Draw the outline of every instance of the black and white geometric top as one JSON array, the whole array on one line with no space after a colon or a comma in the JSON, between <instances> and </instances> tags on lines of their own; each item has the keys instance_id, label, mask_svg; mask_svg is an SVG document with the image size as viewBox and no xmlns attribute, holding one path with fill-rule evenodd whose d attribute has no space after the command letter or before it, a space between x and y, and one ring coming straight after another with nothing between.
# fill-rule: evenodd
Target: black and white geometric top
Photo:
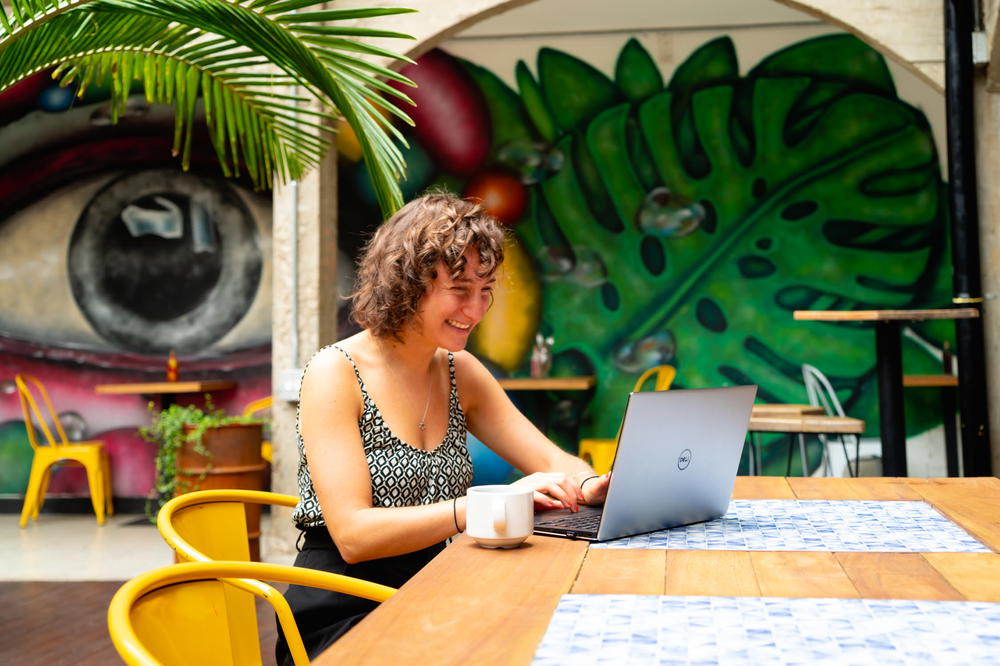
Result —
<instances>
[{"instance_id":1,"label":"black and white geometric top","mask_svg":"<svg viewBox=\"0 0 1000 666\"><path fill-rule=\"evenodd\" d=\"M363 410L358 423L371 477L373 507L399 507L429 504L465 495L471 483L473 475L472 462L466 444L466 418L459 404L453 354L449 352L450 394L448 427L440 445L428 451L415 448L396 437L385 423L377 406L369 396L355 362L347 352L335 345L331 345L346 356L352 365L363 397ZM299 455L298 472L299 501L291 516L300 528L326 525L310 477L297 414L296 432Z\"/></svg>"}]
</instances>

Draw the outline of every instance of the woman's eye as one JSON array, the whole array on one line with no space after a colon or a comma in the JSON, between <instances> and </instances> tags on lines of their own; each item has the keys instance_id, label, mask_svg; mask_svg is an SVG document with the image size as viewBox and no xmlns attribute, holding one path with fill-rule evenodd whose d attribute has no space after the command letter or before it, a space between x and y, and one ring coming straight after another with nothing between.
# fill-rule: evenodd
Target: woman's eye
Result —
<instances>
[{"instance_id":1,"label":"woman's eye","mask_svg":"<svg viewBox=\"0 0 1000 666\"><path fill-rule=\"evenodd\" d=\"M148 169L79 179L0 221L0 264L21 276L17 281L0 279L0 329L15 337L54 348L60 345L91 352L120 352L156 356L174 348L181 354L207 350L217 354L260 346L269 339L269 266L266 252L269 226L260 224L270 211L253 197L244 198L227 182L169 169ZM42 321L30 314L39 301L49 305ZM54 222L43 225L35 223L38 218ZM46 270L34 268L42 260Z\"/></svg>"}]
</instances>

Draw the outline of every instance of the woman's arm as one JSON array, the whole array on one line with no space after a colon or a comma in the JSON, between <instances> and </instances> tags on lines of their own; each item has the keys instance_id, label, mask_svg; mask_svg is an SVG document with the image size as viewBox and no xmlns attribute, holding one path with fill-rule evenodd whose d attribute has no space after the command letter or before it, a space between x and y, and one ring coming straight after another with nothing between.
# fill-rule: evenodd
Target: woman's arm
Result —
<instances>
[{"instance_id":1,"label":"woman's arm","mask_svg":"<svg viewBox=\"0 0 1000 666\"><path fill-rule=\"evenodd\" d=\"M470 431L505 460L528 476L516 483L533 487L536 491L536 508L545 509L568 507L575 510L578 502L582 501L588 504L602 504L607 491L608 475L598 475L585 461L562 450L535 427L513 404L498 382L476 358L467 352L461 352L456 355L456 372L463 406ZM581 494L580 485L589 478L594 479L585 483Z\"/></svg>"},{"instance_id":2,"label":"woman's arm","mask_svg":"<svg viewBox=\"0 0 1000 666\"><path fill-rule=\"evenodd\" d=\"M362 400L352 366L339 350L329 348L312 359L303 378L300 399L300 427L313 485L329 532L346 562L351 563L412 552L440 542L456 533L455 523L465 528L464 497L453 507L452 501L411 507L372 507L371 479L358 425L362 407Z\"/></svg>"}]
</instances>

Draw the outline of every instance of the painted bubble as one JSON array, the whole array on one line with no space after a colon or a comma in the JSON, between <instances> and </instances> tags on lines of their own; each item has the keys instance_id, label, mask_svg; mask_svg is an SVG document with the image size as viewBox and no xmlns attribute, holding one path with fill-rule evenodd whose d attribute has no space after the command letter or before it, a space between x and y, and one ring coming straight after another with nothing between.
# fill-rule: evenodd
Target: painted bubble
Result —
<instances>
[{"instance_id":1,"label":"painted bubble","mask_svg":"<svg viewBox=\"0 0 1000 666\"><path fill-rule=\"evenodd\" d=\"M566 277L572 282L586 288L593 288L599 286L607 281L607 269L605 264L598 253L591 248L580 246L573 246L573 252L576 259L572 272Z\"/></svg>"},{"instance_id":2,"label":"painted bubble","mask_svg":"<svg viewBox=\"0 0 1000 666\"><path fill-rule=\"evenodd\" d=\"M561 399L552 406L549 418L549 425L552 427L571 427L579 422L576 408L573 402L568 399Z\"/></svg>"},{"instance_id":3,"label":"painted bubble","mask_svg":"<svg viewBox=\"0 0 1000 666\"><path fill-rule=\"evenodd\" d=\"M77 411L65 411L59 413L58 418L69 441L81 441L85 439L87 431L87 425L85 420Z\"/></svg>"},{"instance_id":4,"label":"painted bubble","mask_svg":"<svg viewBox=\"0 0 1000 666\"><path fill-rule=\"evenodd\" d=\"M518 174L523 184L528 185L536 183L559 171L563 166L565 159L562 152L543 143L533 141L527 138L516 138L502 145L497 152L497 159Z\"/></svg>"},{"instance_id":5,"label":"painted bubble","mask_svg":"<svg viewBox=\"0 0 1000 666\"><path fill-rule=\"evenodd\" d=\"M536 256L543 279L550 280L566 278L574 269L575 262L572 250L564 246L543 246L538 252Z\"/></svg>"},{"instance_id":6,"label":"painted bubble","mask_svg":"<svg viewBox=\"0 0 1000 666\"><path fill-rule=\"evenodd\" d=\"M566 280L582 287L589 288L597 287L607 282L608 276L607 267L597 252L590 248L583 246L574 246L570 248L563 246L543 246L536 254L541 275L546 280Z\"/></svg>"},{"instance_id":7,"label":"painted bubble","mask_svg":"<svg viewBox=\"0 0 1000 666\"><path fill-rule=\"evenodd\" d=\"M613 358L615 366L622 371L630 373L639 373L651 367L667 363L674 358L676 351L676 339L671 331L661 331L636 341L628 340L621 343L615 348Z\"/></svg>"},{"instance_id":8,"label":"painted bubble","mask_svg":"<svg viewBox=\"0 0 1000 666\"><path fill-rule=\"evenodd\" d=\"M662 186L653 189L647 195L637 214L638 225L646 233L665 238L678 238L691 234L700 227L706 216L705 208L699 203L686 204L672 194L668 188Z\"/></svg>"}]
</instances>

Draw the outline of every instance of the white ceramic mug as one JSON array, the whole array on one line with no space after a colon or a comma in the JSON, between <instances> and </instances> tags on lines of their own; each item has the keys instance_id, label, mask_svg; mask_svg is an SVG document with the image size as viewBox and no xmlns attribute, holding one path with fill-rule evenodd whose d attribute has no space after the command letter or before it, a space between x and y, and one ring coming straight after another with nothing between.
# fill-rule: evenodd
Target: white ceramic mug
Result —
<instances>
[{"instance_id":1,"label":"white ceramic mug","mask_svg":"<svg viewBox=\"0 0 1000 666\"><path fill-rule=\"evenodd\" d=\"M486 485L471 487L467 493L466 518L466 533L470 536L481 546L489 548L515 548L533 533L533 492L531 488L507 485Z\"/></svg>"}]
</instances>

